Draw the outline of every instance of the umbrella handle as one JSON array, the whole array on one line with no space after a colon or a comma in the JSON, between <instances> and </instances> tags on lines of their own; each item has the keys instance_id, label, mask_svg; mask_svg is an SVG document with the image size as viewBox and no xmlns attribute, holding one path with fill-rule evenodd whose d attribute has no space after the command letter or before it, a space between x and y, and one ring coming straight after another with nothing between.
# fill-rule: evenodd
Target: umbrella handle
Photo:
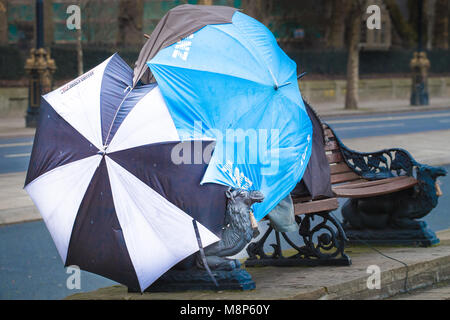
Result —
<instances>
[{"instance_id":1,"label":"umbrella handle","mask_svg":"<svg viewBox=\"0 0 450 320\"><path fill-rule=\"evenodd\" d=\"M206 258L201 240L200 234L198 228L197 223L195 219L193 219L193 225L198 244L201 258L204 266L206 270L211 278L216 287L218 288L219 286L207 263Z\"/></svg>"},{"instance_id":2,"label":"umbrella handle","mask_svg":"<svg viewBox=\"0 0 450 320\"><path fill-rule=\"evenodd\" d=\"M296 77L298 78L296 79L300 79L304 77L307 73L308 72L304 72L302 73Z\"/></svg>"}]
</instances>

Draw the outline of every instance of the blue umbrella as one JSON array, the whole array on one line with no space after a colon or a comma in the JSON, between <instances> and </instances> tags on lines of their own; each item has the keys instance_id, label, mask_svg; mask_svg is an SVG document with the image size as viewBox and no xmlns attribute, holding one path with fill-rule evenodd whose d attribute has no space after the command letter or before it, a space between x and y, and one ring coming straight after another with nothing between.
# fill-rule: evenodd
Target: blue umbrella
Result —
<instances>
[{"instance_id":1,"label":"blue umbrella","mask_svg":"<svg viewBox=\"0 0 450 320\"><path fill-rule=\"evenodd\" d=\"M231 23L209 24L181 40L159 51L148 63L165 100L181 140L194 140L209 138L216 141L215 150L201 183L214 183L251 190L259 190L265 194L265 201L254 205L255 217L259 220L272 210L295 186L302 177L311 153L312 127L298 87L295 63L281 50L272 34L263 24L237 10L232 17Z\"/></svg>"}]
</instances>

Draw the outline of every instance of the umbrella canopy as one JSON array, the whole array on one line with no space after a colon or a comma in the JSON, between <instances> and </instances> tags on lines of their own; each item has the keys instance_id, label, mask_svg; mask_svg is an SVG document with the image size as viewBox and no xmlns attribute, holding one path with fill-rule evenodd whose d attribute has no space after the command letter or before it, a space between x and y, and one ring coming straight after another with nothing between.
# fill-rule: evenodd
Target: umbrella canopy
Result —
<instances>
[{"instance_id":1,"label":"umbrella canopy","mask_svg":"<svg viewBox=\"0 0 450 320\"><path fill-rule=\"evenodd\" d=\"M151 82L155 82L154 78L146 64L152 58L162 49L178 41L209 24L215 24L230 23L233 15L237 9L224 6L192 5L185 4L176 7L172 9L160 20L141 50L135 65L133 83L134 87L140 79L145 85Z\"/></svg>"},{"instance_id":2,"label":"umbrella canopy","mask_svg":"<svg viewBox=\"0 0 450 320\"><path fill-rule=\"evenodd\" d=\"M199 249L192 221L198 221L198 230L204 246L216 242L223 224L226 202L224 193L227 187L215 184L201 186L200 182L208 163L176 164L172 161L171 151L180 143L180 138L157 84L141 86L131 90L133 72L116 53L98 66L71 82L42 97L40 123L36 133L25 184L25 188L39 210L53 239L57 249L65 265L78 265L81 269L96 273L126 285L134 290L144 290L162 274L175 264ZM199 144L200 152L210 147L211 141L188 141L181 144L185 150Z\"/></svg>"},{"instance_id":3,"label":"umbrella canopy","mask_svg":"<svg viewBox=\"0 0 450 320\"><path fill-rule=\"evenodd\" d=\"M306 112L297 83L296 64L279 47L273 35L265 26L254 19L235 10L229 23L209 24L178 42L160 50L147 64L158 84L182 140L190 140L200 136L205 136L216 140L216 149L201 183L214 183L262 191L266 201L254 205L255 217L260 220L289 193L301 179L311 154L312 134L312 124Z\"/></svg>"}]
</instances>

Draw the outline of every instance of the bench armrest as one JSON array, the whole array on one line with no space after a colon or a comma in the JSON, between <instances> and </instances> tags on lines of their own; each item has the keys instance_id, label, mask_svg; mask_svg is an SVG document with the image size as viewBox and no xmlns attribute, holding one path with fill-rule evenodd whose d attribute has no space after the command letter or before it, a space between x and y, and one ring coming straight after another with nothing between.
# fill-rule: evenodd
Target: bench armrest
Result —
<instances>
[{"instance_id":1,"label":"bench armrest","mask_svg":"<svg viewBox=\"0 0 450 320\"><path fill-rule=\"evenodd\" d=\"M415 187L416 198L424 200L420 203L427 201L432 204L433 209L437 204L438 198L442 193L437 182L438 177L447 175L447 170L442 167L435 167L419 163L413 158L409 152L403 149L397 148L382 150L377 152L369 153L358 152L351 150L341 143L341 151L344 159L347 164L352 170L363 178L369 180L376 180L399 176L409 176L416 179L418 183Z\"/></svg>"},{"instance_id":2,"label":"bench armrest","mask_svg":"<svg viewBox=\"0 0 450 320\"><path fill-rule=\"evenodd\" d=\"M438 177L447 175L446 169L442 167L435 167L423 164L417 162L408 151L400 148L395 148L382 150L375 152L358 152L346 147L327 124L326 127L331 130L333 138L337 141L343 160L352 171L367 180L377 180L401 176L407 176L415 178L418 182L414 188L415 192L416 207L419 207L426 203L433 208L437 205L438 198L442 193L437 182Z\"/></svg>"},{"instance_id":3,"label":"bench armrest","mask_svg":"<svg viewBox=\"0 0 450 320\"><path fill-rule=\"evenodd\" d=\"M415 171L415 167L420 166L420 164L414 160L408 151L398 148L387 149L369 153L363 152L357 152L348 148L341 146L341 151L344 159L348 166L356 173L365 179L372 180L384 179L399 176L414 176Z\"/></svg>"},{"instance_id":4,"label":"bench armrest","mask_svg":"<svg viewBox=\"0 0 450 320\"><path fill-rule=\"evenodd\" d=\"M344 160L349 167L352 170L363 178L369 180L376 180L400 176L415 176L416 168L421 166L412 156L408 151L400 148L396 148L386 149L374 152L358 152L347 147L339 138L335 133L334 136L340 148Z\"/></svg>"}]
</instances>

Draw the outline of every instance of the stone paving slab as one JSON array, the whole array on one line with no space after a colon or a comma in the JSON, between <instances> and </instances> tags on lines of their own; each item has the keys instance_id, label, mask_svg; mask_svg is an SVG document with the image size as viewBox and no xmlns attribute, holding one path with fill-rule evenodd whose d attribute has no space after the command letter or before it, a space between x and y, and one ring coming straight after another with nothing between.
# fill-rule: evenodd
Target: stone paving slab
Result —
<instances>
[{"instance_id":1,"label":"stone paving slab","mask_svg":"<svg viewBox=\"0 0 450 320\"><path fill-rule=\"evenodd\" d=\"M30 221L41 219L41 216L38 211L33 202L23 188L26 172L21 172L17 173L0 174L0 224L6 224Z\"/></svg>"},{"instance_id":2,"label":"stone paving slab","mask_svg":"<svg viewBox=\"0 0 450 320\"><path fill-rule=\"evenodd\" d=\"M409 104L409 100L376 100L360 102L357 110L348 110L344 109L344 104L335 102L327 103L313 103L312 106L321 117L335 117L357 115L368 115L384 113L397 113L406 112L447 110L450 109L450 97L443 97L439 98L432 98L429 106L412 106Z\"/></svg>"},{"instance_id":3,"label":"stone paving slab","mask_svg":"<svg viewBox=\"0 0 450 320\"><path fill-rule=\"evenodd\" d=\"M91 292L72 295L65 299L106 299L115 300L123 299L156 300L160 299L213 300L268 300L350 299L375 299L386 298L396 295L404 290L406 271L406 267L398 262L389 259L366 247L356 246L347 248L346 252L352 257L352 265L343 267L269 267L247 268L256 284L256 289L249 291L204 291L198 292L192 291L177 293L128 293L126 287L119 285L104 288ZM450 231L438 232L442 245L428 248L412 247L377 247L385 254L404 262L408 265L408 272L407 289L411 290L428 286L444 281L450 280ZM378 265L381 270L381 288L369 290L367 286L368 275L367 268L372 265Z\"/></svg>"},{"instance_id":4,"label":"stone paving slab","mask_svg":"<svg viewBox=\"0 0 450 320\"><path fill-rule=\"evenodd\" d=\"M420 289L411 293L407 293L398 295L388 299L391 300L450 300L450 281L446 281L426 289Z\"/></svg>"},{"instance_id":5,"label":"stone paving slab","mask_svg":"<svg viewBox=\"0 0 450 320\"><path fill-rule=\"evenodd\" d=\"M2 117L0 120L0 138L10 138L23 137L34 136L35 132L35 128L25 128L25 117Z\"/></svg>"}]
</instances>

